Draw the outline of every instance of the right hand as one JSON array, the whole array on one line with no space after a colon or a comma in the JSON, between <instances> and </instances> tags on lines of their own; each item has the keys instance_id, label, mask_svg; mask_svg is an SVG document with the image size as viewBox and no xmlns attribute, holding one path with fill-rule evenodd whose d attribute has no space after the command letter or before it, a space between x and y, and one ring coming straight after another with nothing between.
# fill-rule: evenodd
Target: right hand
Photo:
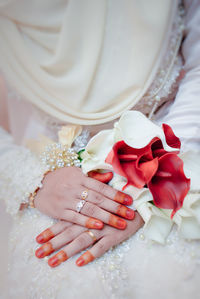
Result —
<instances>
[{"instance_id":1,"label":"right hand","mask_svg":"<svg viewBox=\"0 0 200 299\"><path fill-rule=\"evenodd\" d=\"M45 214L54 218L66 221L90 228L98 229L102 229L104 223L119 229L125 229L127 224L125 220L121 218L121 217L131 220L134 218L134 211L123 205L132 205L132 198L128 195L116 190L109 186L92 178L88 177L82 173L81 169L74 167L67 167L61 168L53 172L49 172L45 177L43 181L43 187L37 192L34 203L36 208ZM76 206L80 201L82 192L87 190L88 194L84 205L79 214L76 210ZM120 218L114 214L121 216Z\"/></svg>"}]
</instances>

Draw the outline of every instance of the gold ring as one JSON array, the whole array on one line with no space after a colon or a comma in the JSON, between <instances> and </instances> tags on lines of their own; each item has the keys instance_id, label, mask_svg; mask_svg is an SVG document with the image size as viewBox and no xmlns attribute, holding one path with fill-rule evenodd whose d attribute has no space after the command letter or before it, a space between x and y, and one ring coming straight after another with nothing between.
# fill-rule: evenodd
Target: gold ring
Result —
<instances>
[{"instance_id":1,"label":"gold ring","mask_svg":"<svg viewBox=\"0 0 200 299\"><path fill-rule=\"evenodd\" d=\"M97 240L97 239L94 234L94 233L88 230L88 231L85 232L88 233L95 243Z\"/></svg>"},{"instance_id":2,"label":"gold ring","mask_svg":"<svg viewBox=\"0 0 200 299\"><path fill-rule=\"evenodd\" d=\"M81 194L81 198L84 200L86 200L86 199L88 196L88 190L84 190Z\"/></svg>"}]
</instances>

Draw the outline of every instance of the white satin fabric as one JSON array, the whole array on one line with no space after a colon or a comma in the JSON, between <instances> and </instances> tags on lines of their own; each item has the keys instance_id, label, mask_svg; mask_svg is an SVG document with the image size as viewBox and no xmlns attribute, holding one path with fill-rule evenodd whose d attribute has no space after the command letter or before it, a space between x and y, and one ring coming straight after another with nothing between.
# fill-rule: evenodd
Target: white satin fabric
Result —
<instances>
[{"instance_id":1,"label":"white satin fabric","mask_svg":"<svg viewBox=\"0 0 200 299\"><path fill-rule=\"evenodd\" d=\"M185 33L186 37L182 46L182 54L185 62L184 67L186 74L179 87L178 92L174 101L165 105L161 111L158 114L156 118L159 123L165 122L171 125L177 136L180 136L182 143L182 149L185 151L189 149L194 150L199 150L200 146L200 38L200 0L186 0L184 2L187 13L186 14L186 24Z\"/></svg>"},{"instance_id":2,"label":"white satin fabric","mask_svg":"<svg viewBox=\"0 0 200 299\"><path fill-rule=\"evenodd\" d=\"M0 12L0 66L4 71L8 79L24 97L24 98L44 111L62 121L85 125L101 124L117 118L126 110L134 106L141 98L153 80L167 47L172 26L177 7L177 0L139 0L127 0L123 1L117 0L85 0L64 0L50 0L36 1L17 0L19 1L1 1Z\"/></svg>"}]
</instances>

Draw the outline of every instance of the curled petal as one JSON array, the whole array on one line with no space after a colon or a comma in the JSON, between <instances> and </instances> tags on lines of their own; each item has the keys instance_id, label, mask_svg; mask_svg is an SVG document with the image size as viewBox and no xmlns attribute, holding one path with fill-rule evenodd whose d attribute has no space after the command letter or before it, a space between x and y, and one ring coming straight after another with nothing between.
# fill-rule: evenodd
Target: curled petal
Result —
<instances>
[{"instance_id":1,"label":"curled petal","mask_svg":"<svg viewBox=\"0 0 200 299\"><path fill-rule=\"evenodd\" d=\"M138 188L141 188L148 183L156 172L158 167L158 158L153 159L151 148L152 143L156 140L152 140L146 147L139 149L135 149L127 145L124 141L120 141L115 144L105 160L105 162L112 165L115 172L120 175L127 179L127 183L123 189L127 187L128 185L132 185Z\"/></svg>"},{"instance_id":2,"label":"curled petal","mask_svg":"<svg viewBox=\"0 0 200 299\"><path fill-rule=\"evenodd\" d=\"M171 147L174 148L180 149L181 148L181 144L180 140L174 133L172 129L169 125L165 124L162 124L162 126L166 139L167 144Z\"/></svg>"},{"instance_id":3,"label":"curled petal","mask_svg":"<svg viewBox=\"0 0 200 299\"><path fill-rule=\"evenodd\" d=\"M148 185L149 189L152 194L154 203L158 208L169 209L173 209L171 217L172 218L176 212L178 210L182 207L184 199L187 194L190 188L190 179L186 178L183 169L183 162L176 154L168 153L163 156L159 158L159 167L157 172Z\"/></svg>"}]
</instances>

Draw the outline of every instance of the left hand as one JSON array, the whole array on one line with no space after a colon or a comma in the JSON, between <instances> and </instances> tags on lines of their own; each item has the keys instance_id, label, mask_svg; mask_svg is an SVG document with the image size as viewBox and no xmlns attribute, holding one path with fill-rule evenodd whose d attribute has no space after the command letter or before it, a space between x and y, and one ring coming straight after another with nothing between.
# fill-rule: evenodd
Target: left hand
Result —
<instances>
[{"instance_id":1,"label":"left hand","mask_svg":"<svg viewBox=\"0 0 200 299\"><path fill-rule=\"evenodd\" d=\"M106 224L102 230L88 229L84 227L64 221L60 221L51 227L42 232L36 239L38 243L43 244L40 248L36 250L36 255L39 259L49 255L54 252L62 248L63 249L59 251L48 260L48 264L52 267L56 267L71 257L94 244L93 246L80 257L76 261L77 266L83 266L94 260L96 258L101 256L108 250L112 247L120 243L128 238L136 232L144 223L140 215L136 211L134 220L131 221L127 221L127 226L125 230L119 230Z\"/></svg>"}]
</instances>

